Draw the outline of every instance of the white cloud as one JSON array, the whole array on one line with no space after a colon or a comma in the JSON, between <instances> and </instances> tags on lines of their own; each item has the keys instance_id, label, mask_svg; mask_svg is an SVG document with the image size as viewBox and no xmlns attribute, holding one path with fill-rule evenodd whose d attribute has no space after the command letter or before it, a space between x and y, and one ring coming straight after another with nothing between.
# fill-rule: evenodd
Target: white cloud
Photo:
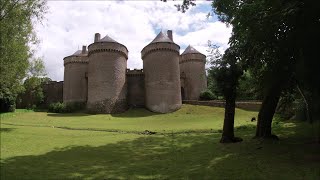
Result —
<instances>
[{"instance_id":1,"label":"white cloud","mask_svg":"<svg viewBox=\"0 0 320 180\"><path fill-rule=\"evenodd\" d=\"M142 1L96 1L92 2L80 1L75 2L67 1L48 1L49 11L44 21L44 25L38 24L36 27L37 34L41 42L38 47L38 55L44 57L45 64L49 75L53 80L63 80L63 58L74 53L79 48L83 45L90 45L93 41L94 33L99 32L103 38L106 34L127 47L129 51L128 68L142 68L141 51L143 47L153 40L160 29L172 29L174 32L174 39L176 43L180 45L183 50L189 43L201 52L206 54L207 41L212 40L213 42L226 47L231 30L222 23L209 20L205 17L208 12L202 12L194 8L185 13L178 12L174 6L177 2ZM201 2L201 6L211 6L206 2Z\"/></svg>"}]
</instances>

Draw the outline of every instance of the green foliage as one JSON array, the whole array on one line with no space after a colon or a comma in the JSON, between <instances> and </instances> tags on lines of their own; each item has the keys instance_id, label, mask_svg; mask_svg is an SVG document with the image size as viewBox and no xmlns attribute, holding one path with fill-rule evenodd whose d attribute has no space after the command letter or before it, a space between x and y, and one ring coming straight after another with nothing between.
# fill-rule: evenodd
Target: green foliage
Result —
<instances>
[{"instance_id":1,"label":"green foliage","mask_svg":"<svg viewBox=\"0 0 320 180\"><path fill-rule=\"evenodd\" d=\"M51 103L48 108L48 112L59 113L64 113L68 112L67 106L63 103L59 102L55 103Z\"/></svg>"},{"instance_id":2,"label":"green foliage","mask_svg":"<svg viewBox=\"0 0 320 180\"><path fill-rule=\"evenodd\" d=\"M65 113L78 112L84 110L85 108L86 103L82 102L67 103L56 102L58 103L51 103L48 108L48 112L59 113Z\"/></svg>"},{"instance_id":3,"label":"green foliage","mask_svg":"<svg viewBox=\"0 0 320 180\"><path fill-rule=\"evenodd\" d=\"M297 87L293 83L292 85L294 86L289 86L282 94L277 107L276 112L282 119L292 119L304 121L308 121L310 122L320 120L316 117L320 117L315 114L307 114L313 111L308 111L307 106L306 102L303 98ZM307 91L303 94L308 98L310 98L311 94L311 92ZM314 108L315 103L311 103L313 104L308 104L310 106L312 107L308 107L309 108ZM315 100L307 100L310 101L317 101L317 99L313 99Z\"/></svg>"},{"instance_id":4,"label":"green foliage","mask_svg":"<svg viewBox=\"0 0 320 180\"><path fill-rule=\"evenodd\" d=\"M297 90L294 86L291 86L291 87L290 91L289 89L285 91L282 92L276 111L277 114L283 119L289 119L293 117L296 113L298 111L301 111L299 110L298 110L298 106L305 108L304 104L300 95ZM302 119L305 120L305 119L306 118ZM301 106L302 105L304 106Z\"/></svg>"},{"instance_id":5,"label":"green foliage","mask_svg":"<svg viewBox=\"0 0 320 180\"><path fill-rule=\"evenodd\" d=\"M0 3L0 54L0 62L0 93L3 95L7 95L9 90L10 97L0 97L5 98L0 100L1 103L8 102L6 99L15 99L18 93L22 92L22 81L26 76L29 65L29 60L32 56L34 52L30 49L29 44L33 44L37 42L33 28L33 21L38 21L42 19L46 9L46 1L38 0L1 0ZM6 104L1 105L1 107L7 106Z\"/></svg>"},{"instance_id":6,"label":"green foliage","mask_svg":"<svg viewBox=\"0 0 320 180\"><path fill-rule=\"evenodd\" d=\"M208 88L213 94L216 98L217 99L222 99L224 98L223 95L221 91L218 87L216 79L215 80L214 76L217 72L216 73L217 69L218 68L210 67L212 68L208 69L208 76L207 80L208 84Z\"/></svg>"},{"instance_id":7,"label":"green foliage","mask_svg":"<svg viewBox=\"0 0 320 180\"><path fill-rule=\"evenodd\" d=\"M206 90L201 92L200 95L200 100L214 100L215 98L214 94L209 90L208 89Z\"/></svg>"},{"instance_id":8,"label":"green foliage","mask_svg":"<svg viewBox=\"0 0 320 180\"><path fill-rule=\"evenodd\" d=\"M24 89L24 92L19 94L19 95L17 98L18 107L21 108L35 109L41 105L43 103L44 99L44 93L42 88L43 84L51 80L51 79L46 77L42 78L40 77L36 77L32 76L34 77L30 77L25 80L23 85Z\"/></svg>"},{"instance_id":9,"label":"green foliage","mask_svg":"<svg viewBox=\"0 0 320 180\"><path fill-rule=\"evenodd\" d=\"M173 5L178 9L176 10L183 12L181 13L185 13L190 7L191 6L196 6L195 0L183 0L182 3L183 4L177 4ZM167 0L166 0L162 0L160 1L167 2Z\"/></svg>"},{"instance_id":10,"label":"green foliage","mask_svg":"<svg viewBox=\"0 0 320 180\"><path fill-rule=\"evenodd\" d=\"M2 88L0 92L0 112L13 112L15 109L16 105L15 103L16 99L16 95L11 92L8 88Z\"/></svg>"},{"instance_id":11,"label":"green foliage","mask_svg":"<svg viewBox=\"0 0 320 180\"><path fill-rule=\"evenodd\" d=\"M320 76L318 56L318 47L316 46L320 41L320 32L319 10L320 2L307 0L293 0L289 1L283 0L272 1L264 0L245 1L237 0L214 0L212 6L214 11L223 22L232 25L233 29L232 37L230 39L230 46L238 48L246 69L250 69L254 76L259 79L264 90L264 96L274 86L280 86L277 90L281 90L287 86L291 79L294 79L304 92L309 92L310 96L306 98L313 114L319 111L313 107L319 107ZM313 102L312 99L318 99Z\"/></svg>"},{"instance_id":12,"label":"green foliage","mask_svg":"<svg viewBox=\"0 0 320 180\"><path fill-rule=\"evenodd\" d=\"M26 91L26 95L29 95L30 99L34 102L30 102L30 105L38 105L43 102L44 98L43 90L41 86L43 82L41 81L43 80L42 78L32 77L25 80L24 85Z\"/></svg>"},{"instance_id":13,"label":"green foliage","mask_svg":"<svg viewBox=\"0 0 320 180\"><path fill-rule=\"evenodd\" d=\"M32 77L43 77L47 75L45 67L45 65L42 58L34 58L30 63L29 68L29 72Z\"/></svg>"},{"instance_id":14,"label":"green foliage","mask_svg":"<svg viewBox=\"0 0 320 180\"><path fill-rule=\"evenodd\" d=\"M239 58L235 49L228 48L223 56L219 54L217 55L213 55L209 56L211 65L212 65L210 74L215 81L217 90L221 93L224 97L235 96L236 90L240 76L243 74L241 66L239 63ZM218 48L214 46L210 47L209 45L209 48Z\"/></svg>"},{"instance_id":15,"label":"green foliage","mask_svg":"<svg viewBox=\"0 0 320 180\"><path fill-rule=\"evenodd\" d=\"M239 80L239 84L237 90L237 100L261 100L262 98L262 90L258 82L259 80L252 76L253 75L249 72L251 71L245 71Z\"/></svg>"}]
</instances>

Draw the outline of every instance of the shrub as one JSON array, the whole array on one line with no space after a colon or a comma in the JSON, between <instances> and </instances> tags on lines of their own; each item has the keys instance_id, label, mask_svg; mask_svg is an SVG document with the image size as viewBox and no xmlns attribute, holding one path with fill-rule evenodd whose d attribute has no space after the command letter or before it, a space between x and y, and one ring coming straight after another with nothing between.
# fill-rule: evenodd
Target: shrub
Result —
<instances>
[{"instance_id":1,"label":"shrub","mask_svg":"<svg viewBox=\"0 0 320 180\"><path fill-rule=\"evenodd\" d=\"M200 100L211 100L215 99L214 95L210 90L206 90L200 93Z\"/></svg>"},{"instance_id":2,"label":"shrub","mask_svg":"<svg viewBox=\"0 0 320 180\"><path fill-rule=\"evenodd\" d=\"M16 99L16 95L8 90L8 89L5 88L0 91L0 112L14 112L16 107L16 102L15 104Z\"/></svg>"},{"instance_id":3,"label":"shrub","mask_svg":"<svg viewBox=\"0 0 320 180\"><path fill-rule=\"evenodd\" d=\"M36 110L37 108L38 107L34 104L32 105L30 105L25 108L28 110Z\"/></svg>"},{"instance_id":4,"label":"shrub","mask_svg":"<svg viewBox=\"0 0 320 180\"><path fill-rule=\"evenodd\" d=\"M60 102L56 102L58 103L51 103L49 106L48 110L49 112L58 113L63 113L68 112L68 110L65 104Z\"/></svg>"},{"instance_id":5,"label":"shrub","mask_svg":"<svg viewBox=\"0 0 320 180\"><path fill-rule=\"evenodd\" d=\"M51 103L49 106L48 110L49 112L60 113L69 113L79 111L84 109L85 107L85 103L81 102L68 103L66 104L64 103L58 102L56 103Z\"/></svg>"}]
</instances>

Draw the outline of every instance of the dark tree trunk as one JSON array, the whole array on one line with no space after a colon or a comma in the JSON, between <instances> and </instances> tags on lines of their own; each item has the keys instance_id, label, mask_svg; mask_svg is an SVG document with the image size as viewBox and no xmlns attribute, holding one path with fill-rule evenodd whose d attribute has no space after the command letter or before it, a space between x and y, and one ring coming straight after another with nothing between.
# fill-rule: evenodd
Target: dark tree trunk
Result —
<instances>
[{"instance_id":1,"label":"dark tree trunk","mask_svg":"<svg viewBox=\"0 0 320 180\"><path fill-rule=\"evenodd\" d=\"M280 98L281 92L282 89L280 84L279 83L275 83L271 88L269 88L264 99L262 103L262 105L258 115L258 119L256 133L256 137L261 138L273 138L278 139L276 135L272 135L271 131L272 121L278 102Z\"/></svg>"},{"instance_id":2,"label":"dark tree trunk","mask_svg":"<svg viewBox=\"0 0 320 180\"><path fill-rule=\"evenodd\" d=\"M226 97L225 112L225 113L223 129L222 137L221 138L220 143L230 143L239 142L243 140L234 136L234 125L235 107L235 97L236 99L235 93L232 93L232 95L228 95L230 96Z\"/></svg>"}]
</instances>

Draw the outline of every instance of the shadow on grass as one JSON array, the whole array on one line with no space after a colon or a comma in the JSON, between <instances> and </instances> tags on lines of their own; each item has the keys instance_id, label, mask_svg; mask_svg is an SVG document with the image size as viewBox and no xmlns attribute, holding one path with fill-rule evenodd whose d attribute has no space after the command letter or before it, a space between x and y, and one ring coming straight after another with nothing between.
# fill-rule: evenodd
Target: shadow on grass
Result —
<instances>
[{"instance_id":1,"label":"shadow on grass","mask_svg":"<svg viewBox=\"0 0 320 180\"><path fill-rule=\"evenodd\" d=\"M79 112L75 113L48 113L47 116L56 117L76 117L89 116L93 114L89 114L82 112Z\"/></svg>"},{"instance_id":2,"label":"shadow on grass","mask_svg":"<svg viewBox=\"0 0 320 180\"><path fill-rule=\"evenodd\" d=\"M42 109L38 108L40 109L37 108L32 111L37 112L48 112L48 109Z\"/></svg>"},{"instance_id":3,"label":"shadow on grass","mask_svg":"<svg viewBox=\"0 0 320 180\"><path fill-rule=\"evenodd\" d=\"M114 117L133 118L142 117L154 116L157 115L161 115L161 113L158 113L152 112L144 108L129 108L131 109L127 109L129 110L123 113L115 114L110 114Z\"/></svg>"},{"instance_id":4,"label":"shadow on grass","mask_svg":"<svg viewBox=\"0 0 320 180\"><path fill-rule=\"evenodd\" d=\"M235 144L218 144L221 134L183 135L147 136L143 136L131 141L123 141L112 144L107 144L99 147L85 146L68 147L52 151L42 155L13 157L1 161L1 179L111 179L222 179L226 178L231 179L314 179L318 178L320 172L318 168L319 162L309 161L305 161L304 154L316 153L318 149L301 148L301 143L289 143L281 140L275 143L263 142L251 139L253 133L250 126L250 128L238 130L238 134L243 137L247 137L244 142ZM291 134L291 139L296 139Z\"/></svg>"},{"instance_id":5,"label":"shadow on grass","mask_svg":"<svg viewBox=\"0 0 320 180\"><path fill-rule=\"evenodd\" d=\"M16 128L0 128L0 132L3 133L7 133L12 131Z\"/></svg>"},{"instance_id":6,"label":"shadow on grass","mask_svg":"<svg viewBox=\"0 0 320 180\"><path fill-rule=\"evenodd\" d=\"M130 118L145 117L157 115L161 115L160 113L156 113L146 110L148 109L142 108L131 108L126 111L126 112L114 114L110 114L111 116L116 117ZM48 116L57 117L69 117L86 116L99 115L97 114L93 114L87 113L84 111L80 112L70 113L48 113Z\"/></svg>"}]
</instances>

